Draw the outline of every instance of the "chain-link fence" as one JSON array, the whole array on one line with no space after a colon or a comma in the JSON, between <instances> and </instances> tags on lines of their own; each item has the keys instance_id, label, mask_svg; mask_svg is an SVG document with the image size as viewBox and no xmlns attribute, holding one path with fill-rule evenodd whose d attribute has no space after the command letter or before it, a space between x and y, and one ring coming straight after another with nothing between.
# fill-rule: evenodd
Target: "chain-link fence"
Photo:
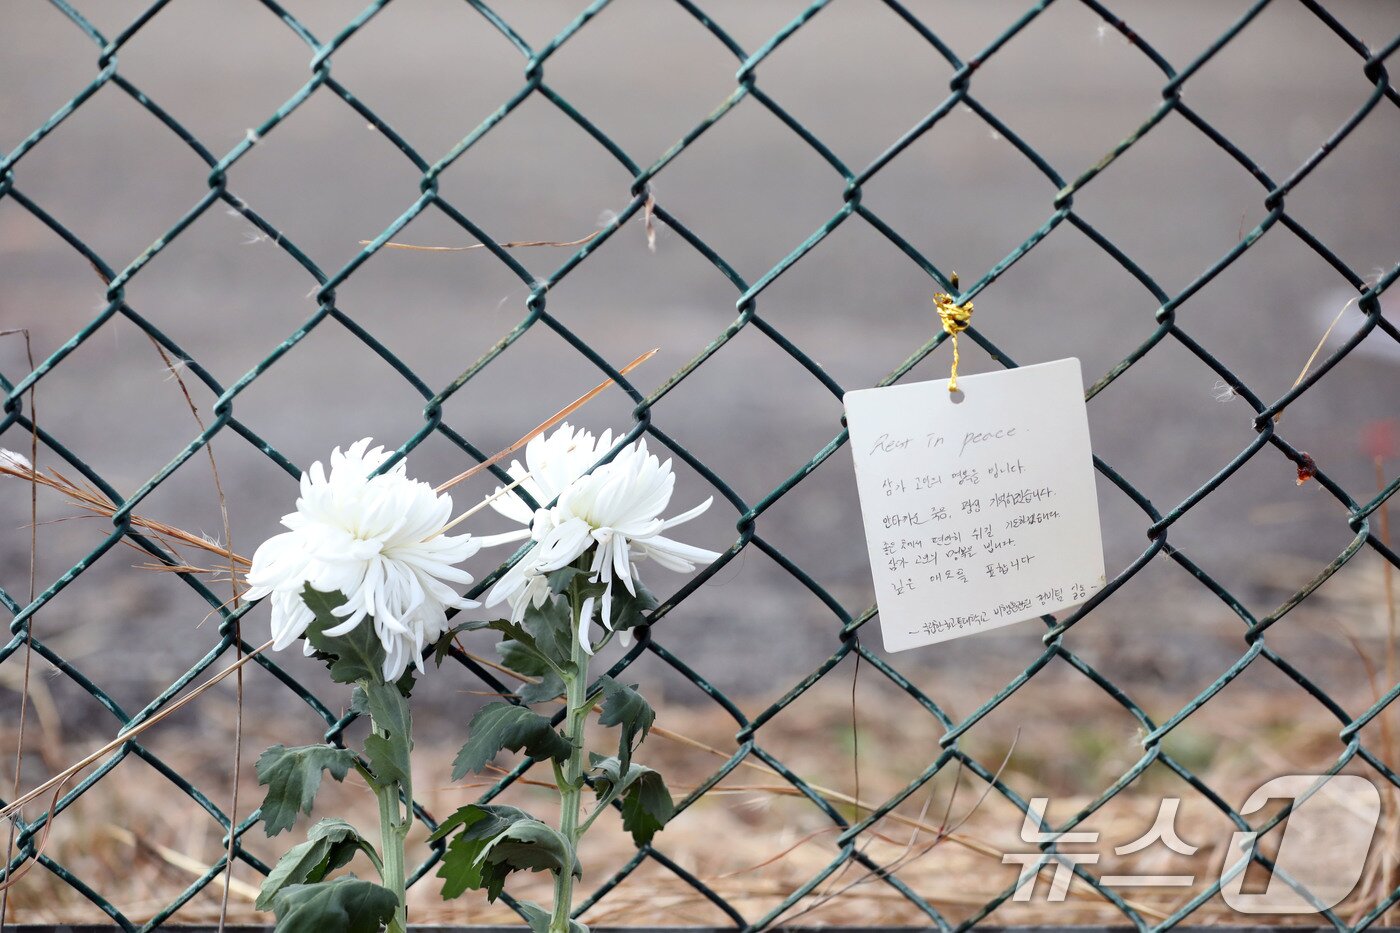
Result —
<instances>
[{"instance_id":1,"label":"chain-link fence","mask_svg":"<svg viewBox=\"0 0 1400 933\"><path fill-rule=\"evenodd\" d=\"M301 471L240 408L240 396L276 365L295 365L311 335L335 329L371 350L420 398L421 422L412 435L387 439L406 454L435 437L480 462L493 448L473 435L470 419L446 416L447 402L492 369L534 330L551 330L601 375L616 378L633 404L631 432L682 460L732 508L737 536L721 560L669 596L652 617L656 625L612 669L614 676L648 653L696 686L736 722L736 750L677 804L682 815L745 762L762 762L829 821L836 851L827 864L760 914L744 910L668 853L665 832L609 878L594 877L583 911L603 903L644 865L660 866L704 897L737 930L769 927L848 869L864 872L939 928L976 924L1015 896L1016 882L955 916L867 849L886 817L933 781L955 770L1025 813L1029 795L966 747L969 731L1053 665L1078 672L1071 690L1100 693L1125 710L1142 730L1135 761L1073 816L1046 828L1064 832L1084 823L1153 768L1169 768L1241 832L1252 826L1181 757L1167 750L1168 739L1253 664L1275 666L1336 720L1332 770L1355 769L1400 788L1400 776L1362 734L1400 694L1400 683L1388 683L1372 704L1346 706L1270 645L1267 634L1360 553L1400 566L1377 521L1400 478L1383 476L1377 493L1345 488L1329 471L1327 453L1291 444L1281 417L1365 341L1400 342L1400 330L1382 314L1381 299L1400 269L1357 270L1289 210L1290 198L1369 121L1392 120L1400 101L1386 69L1400 37L1368 47L1323 2L1268 0L1240 6L1228 28L1184 58L1170 60L1108 6L1095 0L1049 0L1029 6L981 48L954 48L939 21L959 14L886 0L883 5L928 55L945 61L953 76L946 87L922 89L926 114L867 163L846 163L758 77L769 58L835 4L816 1L758 43L741 43L698 2L673 0L694 28L722 46L737 64L731 91L660 155L626 149L550 78L551 59L588 32L610 1L596 0L546 42L531 42L487 2L466 2L523 60L523 77L495 111L443 153L422 151L367 103L374 91L341 83L336 54L361 32L373 31L390 0L377 1L329 32L311 29L290 5L260 2L311 53L310 76L227 153L207 144L122 71L122 51L168 12L170 0L154 3L116 32L102 32L68 0L50 0L67 25L98 50L96 73L48 119L14 144L18 126L0 127L11 148L0 160L0 205L18 209L58 237L101 276L105 302L84 326L29 371L0 375L6 394L0 441L24 452L34 434L47 462L82 480L115 507L105 538L29 600L16 580L1 581L0 600L12 615L0 663L12 672L36 657L88 693L112 716L107 728L131 727L160 712L202 676L233 659L240 643L238 621L254 607L234 606L155 535L132 522L156 490L218 437L241 440L293 478ZM725 367L726 350L740 335L759 336L798 364L820 389L839 401L845 387L759 310L765 291L851 226L883 237L883 249L922 275L928 289L975 299L1061 228L1075 228L1150 298L1147 337L1094 379L1089 406L1112 405L1110 386L1157 353L1174 346L1208 367L1223 392L1250 405L1253 429L1205 482L1171 505L1155 504L1110 462L1096 457L1099 474L1135 504L1146 543L1084 607L1045 621L1042 650L969 715L956 715L861 640L876 611L838 598L765 533L765 514L843 448L848 436L834 423L829 441L762 495L744 495L684 442L686 425L672 423L657 406L705 365ZM454 380L425 380L337 302L339 293L415 220L428 214L451 222L526 287L524 316ZM314 285L315 311L241 377L223 383L131 299L135 284L205 214L234 212L295 262ZM25 188L26 170L47 153L42 144L99 93L121 94L203 163L206 188L145 251L124 265L97 251ZM1040 29L1048 8L1081 7L1159 74L1160 98L1103 158L1090 165L1054 165L978 96L978 73L1024 33ZM237 189L240 163L310 102L330 99L389 141L418 182L418 195L346 263L327 266ZM749 277L675 213L653 184L741 106L762 108L826 165L839 190L819 206L824 220L769 269ZM625 229L669 232L668 248L690 250L732 287L737 316L698 345L691 359L645 394L553 307L552 293ZM1169 120L1193 129L1192 145L1217 149L1252 176L1263 217L1181 287L1169 286L1076 210L1076 199ZM31 418L27 400L118 318L148 334L185 378L215 398L202 430L140 488L121 490L67 445L63 422ZM527 105L554 107L631 177L630 188L596 235L555 253L513 250L443 191L443 175ZM915 246L921 240L868 205L865 190L924 137L955 116L972 116L1049 182L1037 221L1005 256L984 270L961 268L961 290L952 284L949 260ZM74 665L34 622L45 606L110 550L126 542L173 569L219 619L206 653L138 710L106 693L95 658ZM1286 5L1293 16L1319 26L1329 56L1349 56L1349 75L1364 96L1352 112L1339 113L1321 145L1283 176L1270 174L1221 126L1186 102L1193 77L1250 31L1266 8ZM763 553L826 608L829 655L765 710L746 713L668 648L667 616L753 551ZM1180 311L1268 236L1301 243L1351 292L1359 312L1289 388L1276 398L1253 386L1181 322ZM1172 539L1175 525L1214 506L1213 495L1254 458L1276 458L1335 500L1334 520L1349 529L1346 547L1271 612L1255 612ZM871 811L840 807L770 750L778 715L853 656L918 704L937 742L918 775ZM1075 649L1075 629L1150 565L1178 564L1237 620L1237 656L1173 714L1154 717L1134 698L1140 683L1116 683ZM218 890L226 862L217 860L146 920L132 919L111 903L100 886L43 850L44 828L135 755L228 832L226 809L139 740L126 743L63 793L49 814L32 807L16 831L9 874L31 863L74 887L125 929L157 928L204 889ZM1137 927L1171 927L1219 895L1220 882L1209 884L1166 914L1146 915L1084 865L1071 863L1078 878ZM351 723L269 657L255 661L301 700L334 742ZM981 299L968 336L1003 367L1042 360L1001 349L1009 329ZM928 308L929 327L878 384L897 383L943 345ZM453 676L487 691L510 691L491 668L457 651ZM1369 926L1400 898L1400 887L1375 898L1357 918L1321 913L1340 929ZM260 823L255 812L235 820L233 855L261 873L269 867L242 844ZM527 759L483 795L488 799L531 772ZM292 495L288 481L266 487L270 500ZM430 885L436 854L417 871L417 882ZM1287 815L1280 810L1254 829L1275 830ZM4 327L24 327L23 315L7 313ZM831 62L835 72L862 63ZM1039 843L1053 859L1057 843Z\"/></svg>"}]
</instances>

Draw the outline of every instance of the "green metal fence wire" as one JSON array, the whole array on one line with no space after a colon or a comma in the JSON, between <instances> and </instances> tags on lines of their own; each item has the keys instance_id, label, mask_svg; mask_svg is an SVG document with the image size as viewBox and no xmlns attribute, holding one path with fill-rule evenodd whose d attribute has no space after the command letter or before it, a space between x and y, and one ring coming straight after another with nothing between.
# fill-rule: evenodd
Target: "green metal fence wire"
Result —
<instances>
[{"instance_id":1,"label":"green metal fence wire","mask_svg":"<svg viewBox=\"0 0 1400 933\"><path fill-rule=\"evenodd\" d=\"M318 327L344 328L387 362L423 399L421 427L397 449L402 457L436 432L479 461L487 455L443 419L443 403L537 325L556 332L604 375L617 378L635 405L628 441L646 434L696 470L734 508L737 537L720 561L669 597L651 616L655 624L748 547L767 554L830 609L833 652L769 709L750 718L664 646L665 627L645 633L611 673L649 652L691 681L736 720L738 749L677 806L682 812L749 757L771 767L837 826L838 851L828 864L764 916L747 916L666 855L664 833L598 887L578 908L595 905L647 860L663 865L726 915L737 930L763 930L849 862L867 868L942 929L976 925L1015 893L1014 882L957 925L863 850L862 839L890 811L945 769L961 767L1025 813L1029 803L959 743L966 732L1058 657L1084 675L1084 688L1102 690L1142 726L1141 755L1112 785L1063 825L1040 824L1050 834L1082 823L1157 762L1179 775L1241 831L1278 827L1287 810L1254 827L1163 746L1165 738L1252 664L1271 664L1301 686L1338 721L1335 771L1359 761L1399 788L1400 776L1363 743L1361 730L1400 696L1398 683L1367 709L1348 711L1269 646L1264 634L1364 548L1399 567L1400 557L1377 536L1372 517L1400 486L1393 478L1372 498L1359 500L1319 469L1313 479L1345 509L1353 540L1320 573L1268 615L1256 616L1170 541L1171 527L1265 448L1302 467L1308 458L1281 434L1275 419L1376 329L1400 343L1400 331L1382 316L1380 297L1400 275L1395 265L1371 285L1287 211L1288 196L1377 108L1400 107L1386 68L1400 37L1371 50L1316 0L1292 0L1323 23L1355 56L1355 80L1371 88L1368 98L1287 178L1273 179L1240 147L1183 101L1182 91L1195 73L1242 33L1272 0L1257 1L1191 61L1173 64L1099 0L1059 0L1082 3L1162 73L1161 103L1099 162L1075 175L1062 174L974 95L976 71L1055 1L1036 2L986 47L964 59L910 9L895 0L883 2L955 70L947 92L928 114L864 168L850 167L761 87L757 70L769 56L831 2L816 1L756 49L745 49L693 0L672 0L736 58L733 92L654 162L642 165L546 80L548 61L610 2L596 0L544 46L535 48L484 0L466 1L519 52L524 64L522 84L492 114L434 162L419 152L333 75L334 54L350 37L369 26L391 0L376 0L334 35L322 40L275 0L259 1L312 50L309 79L241 143L218 156L119 71L120 51L169 4L156 1L116 36L105 36L65 0L49 1L98 48L97 73L82 90L0 160L0 193L58 235L106 280L105 306L64 344L23 377L0 374L5 400L0 435L22 450L29 434L119 506L103 541L30 602L0 588L0 601L13 615L0 663L22 658L34 614L106 552L125 539L169 565L176 557L132 525L132 510L218 433L235 433L294 477L300 469L237 416L238 395ZM1100 458L1096 469L1139 506L1147 522L1147 548L1081 608L1046 619L1043 650L1028 667L965 719L954 718L857 638L876 609L848 610L760 533L762 515L847 442L841 430L801 468L757 501L747 501L652 419L655 405L745 328L761 332L839 400L844 388L758 312L761 294L838 228L847 223L868 224L929 278L929 287L971 300L1063 223L1077 228L1135 279L1157 305L1153 333L1087 390L1090 400L1165 340L1187 348L1254 409L1254 435L1232 460L1184 500L1162 511ZM155 242L124 268L115 267L24 192L24 161L37 145L106 84L120 89L206 163L208 190ZM295 260L316 283L317 310L241 379L226 387L127 301L127 285L199 217L220 203L243 216ZM446 387L430 386L336 305L336 290L414 218L430 210L447 216L529 287L524 318L494 346ZM400 216L340 269L327 270L232 191L230 173L251 148L317 93L338 97L395 145L421 175L420 194ZM750 282L657 200L649 207L652 179L747 97L757 101L822 158L846 184L828 219L762 277ZM631 174L630 200L600 232L547 275L532 272L439 192L440 174L536 95L560 110ZM737 317L711 343L646 397L547 308L550 292L626 224L649 211L733 284ZM862 187L958 106L969 108L1056 186L1044 221L1012 251L958 292L947 274L862 201ZM217 396L212 418L170 463L125 497L25 412L25 394L117 315L138 326ZM1174 112L1257 179L1267 215L1183 289L1171 293L1073 208L1076 194ZM1177 310L1278 225L1318 254L1355 292L1365 321L1291 389L1272 402L1260 397L1178 322ZM763 726L851 654L918 702L942 728L937 758L902 790L853 824L763 746ZM1152 560L1178 563L1238 616L1244 651L1216 680L1163 723L1153 720L1128 694L1067 647L1066 634ZM199 661L140 710L126 710L36 634L31 649L100 702L122 728L140 724L170 703L189 683L237 650L236 621L252 607L229 608L194 575L181 576L219 615L218 640ZM157 928L225 870L223 858L144 924L129 919L87 882L39 848L48 814L20 824L7 877L31 860L61 878L128 930ZM58 816L130 755L146 761L234 836L232 854L262 873L269 868L240 844L259 821L256 812L232 826L221 808L139 741L132 739L58 800ZM1166 918L1153 924L1081 864L1060 860L1139 928L1171 928L1220 892L1217 881ZM324 720L326 739L337 742L348 723L266 656L255 659ZM1400 899L1397 888L1351 926L1330 910L1321 915L1340 929L1364 929ZM941 333L919 346L880 383L896 383L946 339ZM1004 367L1018 365L975 325L966 333ZM491 689L507 692L491 672L460 653L454 660ZM525 774L533 763L526 759L483 796L489 799ZM436 852L413 873L416 882L433 868ZM1047 861L1058 858L1056 842L1041 842Z\"/></svg>"}]
</instances>

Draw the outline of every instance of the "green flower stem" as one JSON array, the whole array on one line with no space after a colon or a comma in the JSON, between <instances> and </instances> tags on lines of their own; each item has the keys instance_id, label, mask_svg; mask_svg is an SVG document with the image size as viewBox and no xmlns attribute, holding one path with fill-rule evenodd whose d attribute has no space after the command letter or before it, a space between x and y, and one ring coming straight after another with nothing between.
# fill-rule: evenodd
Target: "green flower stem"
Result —
<instances>
[{"instance_id":1,"label":"green flower stem","mask_svg":"<svg viewBox=\"0 0 1400 933\"><path fill-rule=\"evenodd\" d=\"M371 783L379 804L382 858L380 872L384 885L396 895L398 904L393 921L389 928L390 933L407 933L405 850L405 842L412 820L412 798L411 787L405 785L402 790L405 803L401 806L399 785L392 782L386 785ZM388 733L371 720L371 727L374 734L388 737Z\"/></svg>"},{"instance_id":2,"label":"green flower stem","mask_svg":"<svg viewBox=\"0 0 1400 933\"><path fill-rule=\"evenodd\" d=\"M566 690L565 734L573 747L563 767L563 780L559 784L561 803L560 831L575 852L581 833L579 826L579 812L584 782L584 730L589 710L587 694L589 655L584 651L579 639L575 636L571 652L572 670L563 671ZM554 903L548 933L568 933L572 910L573 872L566 870L555 876ZM571 593L573 633L579 630L582 602L576 593Z\"/></svg>"}]
</instances>

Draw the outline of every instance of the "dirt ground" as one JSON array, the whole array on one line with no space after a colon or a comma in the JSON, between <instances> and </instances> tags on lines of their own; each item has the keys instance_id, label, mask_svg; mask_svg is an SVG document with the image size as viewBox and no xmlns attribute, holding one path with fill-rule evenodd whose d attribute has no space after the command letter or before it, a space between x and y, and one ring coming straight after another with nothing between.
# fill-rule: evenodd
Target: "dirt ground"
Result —
<instances>
[{"instance_id":1,"label":"dirt ground","mask_svg":"<svg viewBox=\"0 0 1400 933\"><path fill-rule=\"evenodd\" d=\"M849 822L898 793L934 760L941 727L868 663L857 673L851 659L758 731L756 741ZM749 921L760 917L839 857L833 820L752 754L661 832L657 849L714 890ZM1022 798L1047 797L1046 818L1058 824L1087 805L1143 756L1143 729L1117 703L1058 661L973 727L957 746ZM138 921L177 895L222 853L215 821L142 762L130 757L58 819L45 852ZM1015 883L1019 866L1002 862L1003 855L1031 850L1021 839L1023 814L971 772L951 764L856 840L858 849L954 922L968 918ZM1268 777L1327 769L1343 751L1338 722L1318 708L1287 702L1282 675L1260 662L1171 734L1162 748L1235 808ZM1158 922L1221 877L1234 827L1207 799L1158 761L1076 829L1099 831L1099 842L1065 849L1102 855L1093 873L1194 875L1188 888L1119 890L1141 917ZM640 759L664 772L677 798L707 779L737 750L735 721L716 706L664 705ZM642 927L727 923L725 916L665 867L650 859L585 914L585 921ZM918 924L924 917L896 890L854 862L839 869L784 916L816 925ZM229 734L223 727L169 724L148 732L144 744L225 809L231 792ZM489 781L447 781L456 744L440 733L450 724L420 713L415 781L420 801L438 818L477 798ZM1090 887L1075 881L1062 903L1047 901L1048 869L1029 903L1005 902L988 917L993 924L1122 922L1123 916ZM74 889L39 867L10 892L12 920L28 922L83 922L103 919ZM1354 921L1400 883L1396 791L1383 788L1384 814L1362 881L1337 913ZM412 889L412 916L419 922L476 923L511 921L509 911L474 894L446 904L429 876ZM586 893L634 854L617 820L604 817L582 847ZM314 816L340 815L373 833L374 797L352 777L345 785L326 784ZM288 735L287 723L252 717L246 723L241 812L261 799L249 767L258 750L274 741L314 740ZM1121 857L1112 850L1147 834L1167 797L1181 800L1173 825L1194 856L1177 855L1160 843ZM29 742L36 776L67 763L94 744L38 729ZM938 680L924 686L951 717L966 716L1000 685L990 682L950 684ZM554 793L532 773L500 798L552 821ZM253 921L258 873L240 864L231 890L230 919ZM1383 717L1362 733L1366 747L1393 768L1400 759L1392 718ZM1216 896L1192 915L1192 923L1287 922L1287 917L1252 918L1231 910ZM310 824L303 820L289 835L268 841L258 827L244 837L250 851L270 862ZM222 686L198 700L200 722L229 722L233 695ZM221 891L218 883L194 898L179 915L190 923L217 918ZM1148 690L1133 697L1159 723L1181 698ZM481 687L449 664L438 677L453 682L465 702ZM510 885L517 896L548 899L548 886L538 878ZM1337 698L1353 712L1373 701L1371 686ZM424 830L410 837L411 857L425 857ZM766 701L739 699L739 708L756 714ZM1345 771L1377 777L1358 760ZM244 688L255 692L266 678L252 676Z\"/></svg>"}]
</instances>

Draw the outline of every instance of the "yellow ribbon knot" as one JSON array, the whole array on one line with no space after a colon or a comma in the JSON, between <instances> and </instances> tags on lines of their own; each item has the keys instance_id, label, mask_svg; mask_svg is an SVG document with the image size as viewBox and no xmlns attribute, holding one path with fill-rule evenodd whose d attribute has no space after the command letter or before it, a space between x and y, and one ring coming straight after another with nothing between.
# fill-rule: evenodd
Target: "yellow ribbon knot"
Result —
<instances>
[{"instance_id":1,"label":"yellow ribbon knot","mask_svg":"<svg viewBox=\"0 0 1400 933\"><path fill-rule=\"evenodd\" d=\"M957 391L957 380L959 360L958 335L968 328L973 310L973 303L957 304L951 295L944 293L936 293L933 298L940 321L945 332L949 334L952 340L953 354L948 388L950 393Z\"/></svg>"}]
</instances>

